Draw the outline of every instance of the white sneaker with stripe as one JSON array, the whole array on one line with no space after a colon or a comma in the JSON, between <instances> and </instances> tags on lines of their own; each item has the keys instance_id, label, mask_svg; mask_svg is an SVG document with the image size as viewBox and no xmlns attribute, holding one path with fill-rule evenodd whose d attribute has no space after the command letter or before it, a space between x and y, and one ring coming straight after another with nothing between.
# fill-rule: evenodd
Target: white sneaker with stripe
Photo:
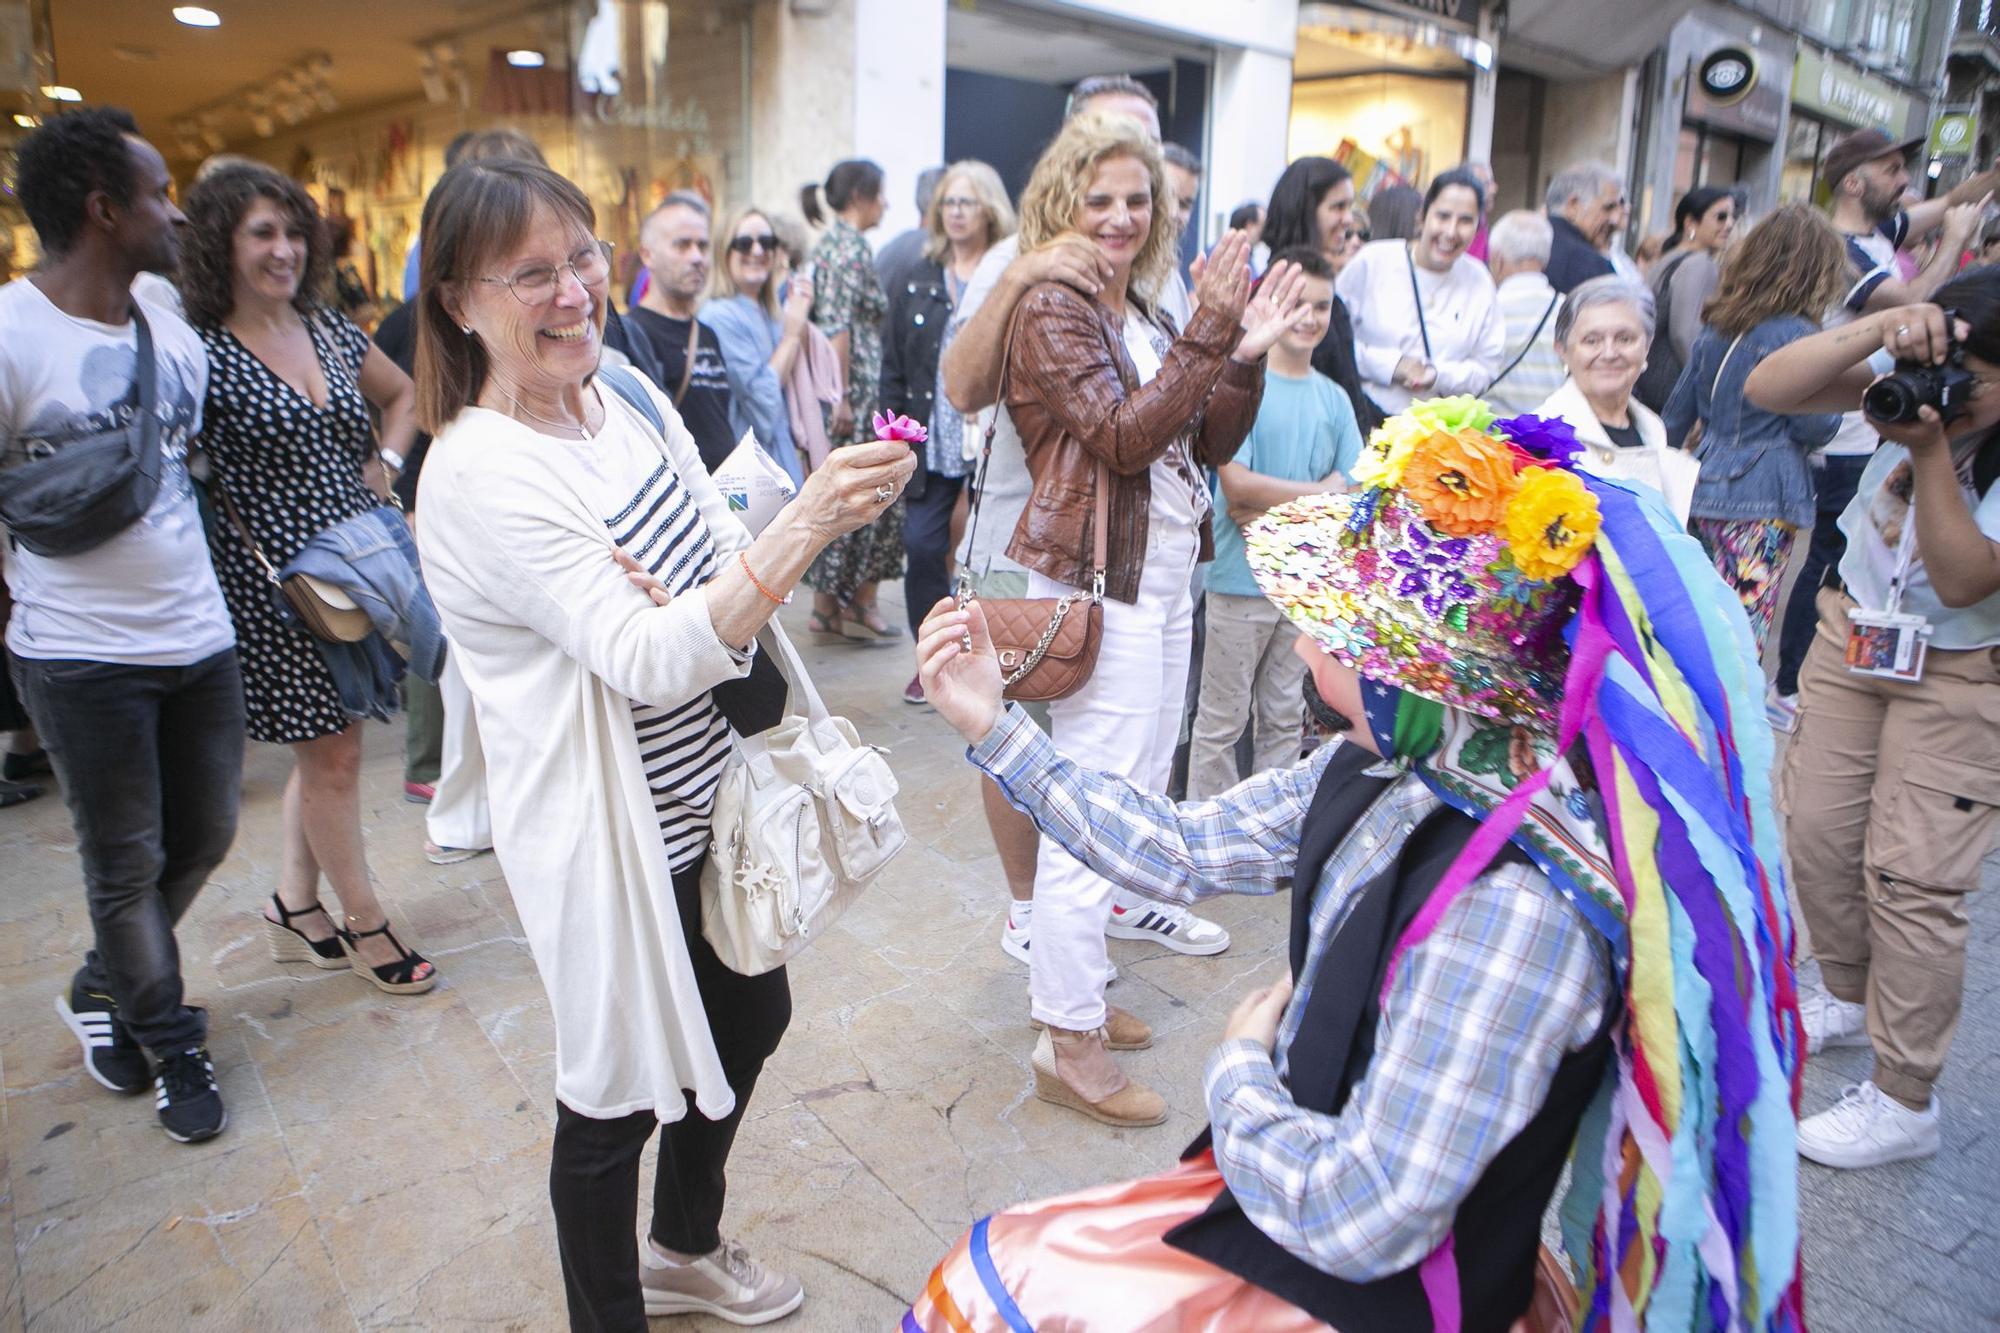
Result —
<instances>
[{"instance_id":1,"label":"white sneaker with stripe","mask_svg":"<svg viewBox=\"0 0 2000 1333\"><path fill-rule=\"evenodd\" d=\"M1182 954L1201 956L1220 954L1232 943L1228 932L1216 923L1195 915L1185 907L1153 900L1121 889L1115 891L1112 913L1105 933L1112 938L1150 941Z\"/></svg>"}]
</instances>

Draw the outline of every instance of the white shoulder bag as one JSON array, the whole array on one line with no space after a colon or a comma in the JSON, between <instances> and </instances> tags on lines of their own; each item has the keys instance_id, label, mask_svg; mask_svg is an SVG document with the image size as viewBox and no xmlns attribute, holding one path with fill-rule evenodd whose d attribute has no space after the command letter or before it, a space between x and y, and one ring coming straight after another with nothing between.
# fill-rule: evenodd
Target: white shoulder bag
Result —
<instances>
[{"instance_id":1,"label":"white shoulder bag","mask_svg":"<svg viewBox=\"0 0 2000 1333\"><path fill-rule=\"evenodd\" d=\"M893 802L899 788L880 748L863 744L850 721L830 715L782 628L774 620L758 635L762 650L773 655L788 685L785 720L764 734L733 737L734 750L723 771L713 810L712 843L702 877L702 933L724 964L742 975L759 975L785 964L839 917L863 888L905 844L908 838Z\"/></svg>"}]
</instances>

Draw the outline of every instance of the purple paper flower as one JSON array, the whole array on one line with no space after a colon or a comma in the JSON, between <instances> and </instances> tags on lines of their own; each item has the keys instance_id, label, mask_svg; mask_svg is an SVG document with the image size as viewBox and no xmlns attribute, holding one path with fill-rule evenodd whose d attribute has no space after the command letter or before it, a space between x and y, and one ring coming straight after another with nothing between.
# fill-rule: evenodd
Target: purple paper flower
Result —
<instances>
[{"instance_id":1,"label":"purple paper flower","mask_svg":"<svg viewBox=\"0 0 2000 1333\"><path fill-rule=\"evenodd\" d=\"M927 440L927 430L922 424L909 417L898 414L887 414L876 412L872 422L877 440L894 440L920 444Z\"/></svg>"},{"instance_id":2,"label":"purple paper flower","mask_svg":"<svg viewBox=\"0 0 2000 1333\"><path fill-rule=\"evenodd\" d=\"M1495 421L1493 431L1535 457L1567 470L1573 470L1582 448L1572 427L1560 418L1547 418L1527 414Z\"/></svg>"}]
</instances>

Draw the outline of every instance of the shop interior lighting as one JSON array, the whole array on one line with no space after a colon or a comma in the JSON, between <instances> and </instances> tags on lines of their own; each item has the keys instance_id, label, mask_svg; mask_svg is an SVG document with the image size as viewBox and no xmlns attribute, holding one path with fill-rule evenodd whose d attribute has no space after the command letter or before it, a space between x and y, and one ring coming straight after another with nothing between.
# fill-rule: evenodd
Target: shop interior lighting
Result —
<instances>
[{"instance_id":1,"label":"shop interior lighting","mask_svg":"<svg viewBox=\"0 0 2000 1333\"><path fill-rule=\"evenodd\" d=\"M12 115L13 124L24 129L32 129L38 127L40 123L40 118L31 114L17 112Z\"/></svg>"},{"instance_id":2,"label":"shop interior lighting","mask_svg":"<svg viewBox=\"0 0 2000 1333\"><path fill-rule=\"evenodd\" d=\"M212 28L219 27L221 23L221 16L213 10L196 6L178 6L172 9L173 18L184 25L200 28Z\"/></svg>"},{"instance_id":3,"label":"shop interior lighting","mask_svg":"<svg viewBox=\"0 0 2000 1333\"><path fill-rule=\"evenodd\" d=\"M507 51L505 59L510 66L518 68L542 68L545 64L544 52L532 49L515 49Z\"/></svg>"},{"instance_id":4,"label":"shop interior lighting","mask_svg":"<svg viewBox=\"0 0 2000 1333\"><path fill-rule=\"evenodd\" d=\"M43 85L40 90L44 97L54 101L73 102L79 102L83 99L80 91L73 87L65 85Z\"/></svg>"}]
</instances>

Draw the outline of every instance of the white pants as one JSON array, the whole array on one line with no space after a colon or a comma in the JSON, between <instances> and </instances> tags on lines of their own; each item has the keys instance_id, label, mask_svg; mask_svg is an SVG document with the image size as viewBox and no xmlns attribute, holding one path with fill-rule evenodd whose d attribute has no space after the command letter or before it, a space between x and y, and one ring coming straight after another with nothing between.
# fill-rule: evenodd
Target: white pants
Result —
<instances>
[{"instance_id":1,"label":"white pants","mask_svg":"<svg viewBox=\"0 0 2000 1333\"><path fill-rule=\"evenodd\" d=\"M1051 735L1063 755L1081 766L1115 774L1148 791L1165 792L1181 725L1191 645L1192 601L1190 578L1197 547L1195 532L1154 521L1136 604L1105 600L1102 637L1095 669L1081 690L1050 705ZM1038 854L1030 966L1031 1013L1043 1023L1070 1030L1094 1030L1106 1022L1104 990L1111 973L1104 932L1113 906L1114 885L1073 858L1051 838L1043 837ZM1031 572L1027 597L1059 597L1072 589Z\"/></svg>"},{"instance_id":2,"label":"white pants","mask_svg":"<svg viewBox=\"0 0 2000 1333\"><path fill-rule=\"evenodd\" d=\"M1223 594L1210 589L1206 598L1206 644L1189 768L1188 796L1193 800L1215 797L1250 775L1236 773L1235 741L1253 717L1254 772L1295 765L1300 755L1304 704L1302 689L1304 670L1292 647L1301 633L1278 607L1264 597Z\"/></svg>"},{"instance_id":3,"label":"white pants","mask_svg":"<svg viewBox=\"0 0 2000 1333\"><path fill-rule=\"evenodd\" d=\"M477 731L472 699L466 682L456 666L455 654L448 651L439 683L443 712L441 771L426 817L427 838L441 847L486 850L493 846L483 752Z\"/></svg>"}]
</instances>

